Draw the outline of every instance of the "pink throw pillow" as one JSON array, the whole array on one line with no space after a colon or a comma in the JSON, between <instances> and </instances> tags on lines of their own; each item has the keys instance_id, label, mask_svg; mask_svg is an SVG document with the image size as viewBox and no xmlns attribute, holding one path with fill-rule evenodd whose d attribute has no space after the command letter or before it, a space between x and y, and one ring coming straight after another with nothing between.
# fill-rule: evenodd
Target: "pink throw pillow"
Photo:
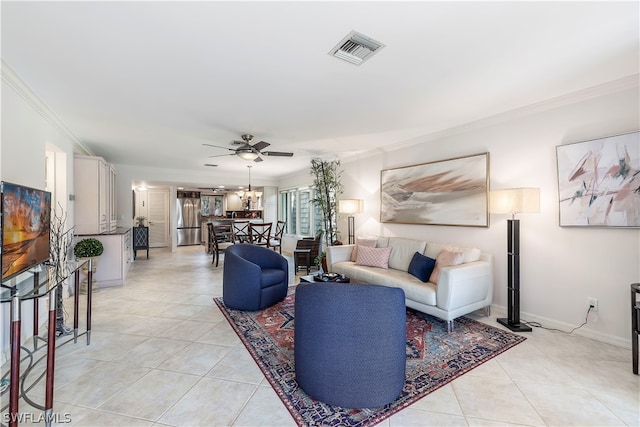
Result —
<instances>
[{"instance_id":1,"label":"pink throw pillow","mask_svg":"<svg viewBox=\"0 0 640 427\"><path fill-rule=\"evenodd\" d=\"M436 284L438 283L439 275L439 268L449 266L458 265L462 263L465 255L461 252L452 252L447 250L443 250L437 255L435 267L431 275L430 274L429 282Z\"/></svg>"},{"instance_id":2,"label":"pink throw pillow","mask_svg":"<svg viewBox=\"0 0 640 427\"><path fill-rule=\"evenodd\" d=\"M362 245L359 249L357 254L356 265L368 266L381 268L388 269L388 262L392 247L382 248L374 248L363 246Z\"/></svg>"},{"instance_id":3,"label":"pink throw pillow","mask_svg":"<svg viewBox=\"0 0 640 427\"><path fill-rule=\"evenodd\" d=\"M357 259L357 255L358 247L361 246L375 248L377 243L377 239L362 239L358 238L356 241L356 246L353 248L351 256L351 261L355 262Z\"/></svg>"}]
</instances>

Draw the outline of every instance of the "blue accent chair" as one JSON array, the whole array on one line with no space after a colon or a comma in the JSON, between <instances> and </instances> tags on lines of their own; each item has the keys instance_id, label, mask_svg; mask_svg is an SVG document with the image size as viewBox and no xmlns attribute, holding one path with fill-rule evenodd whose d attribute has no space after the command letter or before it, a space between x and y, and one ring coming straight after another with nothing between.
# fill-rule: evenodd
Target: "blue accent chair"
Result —
<instances>
[{"instance_id":1,"label":"blue accent chair","mask_svg":"<svg viewBox=\"0 0 640 427\"><path fill-rule=\"evenodd\" d=\"M229 308L252 311L261 310L283 300L287 293L288 285L288 262L282 255L270 249L249 244L235 244L225 250L223 277L223 302Z\"/></svg>"},{"instance_id":2,"label":"blue accent chair","mask_svg":"<svg viewBox=\"0 0 640 427\"><path fill-rule=\"evenodd\" d=\"M406 315L405 298L403 289L374 285L327 283L303 283L297 286L295 296L295 327L294 350L296 379L300 387L310 396L325 403L346 408L373 408L383 406L395 400L401 394L405 380L406 362Z\"/></svg>"}]
</instances>

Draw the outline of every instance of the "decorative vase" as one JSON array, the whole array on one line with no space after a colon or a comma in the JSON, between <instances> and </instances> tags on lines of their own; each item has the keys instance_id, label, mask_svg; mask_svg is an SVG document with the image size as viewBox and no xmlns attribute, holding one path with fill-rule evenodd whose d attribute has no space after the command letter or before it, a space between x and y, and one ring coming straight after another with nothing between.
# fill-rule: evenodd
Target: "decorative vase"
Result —
<instances>
[{"instance_id":1,"label":"decorative vase","mask_svg":"<svg viewBox=\"0 0 640 427\"><path fill-rule=\"evenodd\" d=\"M92 281L92 293L98 292L99 288L95 275L97 267L99 257L95 256L96 257L89 257L77 258L83 260L88 260L82 267L82 272L85 278L81 281L80 288L80 294L86 294L88 290L88 272L89 260L93 261L92 262L92 272L93 276Z\"/></svg>"}]
</instances>

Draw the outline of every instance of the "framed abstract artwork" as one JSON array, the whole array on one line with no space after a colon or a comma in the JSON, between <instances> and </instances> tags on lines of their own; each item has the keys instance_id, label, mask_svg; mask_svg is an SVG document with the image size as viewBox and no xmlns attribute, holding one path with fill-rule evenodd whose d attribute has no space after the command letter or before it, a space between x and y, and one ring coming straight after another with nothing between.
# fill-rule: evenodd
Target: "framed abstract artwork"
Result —
<instances>
[{"instance_id":1,"label":"framed abstract artwork","mask_svg":"<svg viewBox=\"0 0 640 427\"><path fill-rule=\"evenodd\" d=\"M559 146L556 146L559 195L559 226L612 227L640 227L640 131L625 134Z\"/></svg>"},{"instance_id":2,"label":"framed abstract artwork","mask_svg":"<svg viewBox=\"0 0 640 427\"><path fill-rule=\"evenodd\" d=\"M488 227L489 152L474 155L391 169L381 170L381 222L392 223L442 225Z\"/></svg>"}]
</instances>

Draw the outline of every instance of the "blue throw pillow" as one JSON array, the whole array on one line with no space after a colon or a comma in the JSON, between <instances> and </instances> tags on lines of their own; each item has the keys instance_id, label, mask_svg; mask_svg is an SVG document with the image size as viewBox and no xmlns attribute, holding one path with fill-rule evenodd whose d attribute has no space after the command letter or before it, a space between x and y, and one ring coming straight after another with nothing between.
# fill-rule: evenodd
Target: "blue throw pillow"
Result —
<instances>
[{"instance_id":1,"label":"blue throw pillow","mask_svg":"<svg viewBox=\"0 0 640 427\"><path fill-rule=\"evenodd\" d=\"M436 260L416 252L413 257L408 268L408 272L423 282L428 282L431 274L435 266Z\"/></svg>"}]
</instances>

